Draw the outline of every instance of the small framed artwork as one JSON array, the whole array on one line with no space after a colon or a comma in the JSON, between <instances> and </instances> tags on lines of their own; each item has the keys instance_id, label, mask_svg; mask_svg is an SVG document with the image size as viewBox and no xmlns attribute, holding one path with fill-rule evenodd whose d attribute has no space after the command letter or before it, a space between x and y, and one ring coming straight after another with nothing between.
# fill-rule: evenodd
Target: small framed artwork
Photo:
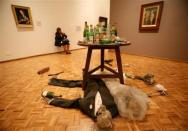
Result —
<instances>
[{"instance_id":1,"label":"small framed artwork","mask_svg":"<svg viewBox=\"0 0 188 131\"><path fill-rule=\"evenodd\" d=\"M21 6L17 5L11 5L13 14L14 16L17 27L33 27L33 23L31 14L30 7Z\"/></svg>"},{"instance_id":2,"label":"small framed artwork","mask_svg":"<svg viewBox=\"0 0 188 131\"><path fill-rule=\"evenodd\" d=\"M100 24L101 23L103 27L107 28L107 24L108 20L106 17L101 17L100 15L99 20Z\"/></svg>"},{"instance_id":3,"label":"small framed artwork","mask_svg":"<svg viewBox=\"0 0 188 131\"><path fill-rule=\"evenodd\" d=\"M157 30L159 29L162 12L163 4L165 2L161 1L158 1L160 2L157 2L145 4L141 6L140 19L139 26L139 30Z\"/></svg>"}]
</instances>

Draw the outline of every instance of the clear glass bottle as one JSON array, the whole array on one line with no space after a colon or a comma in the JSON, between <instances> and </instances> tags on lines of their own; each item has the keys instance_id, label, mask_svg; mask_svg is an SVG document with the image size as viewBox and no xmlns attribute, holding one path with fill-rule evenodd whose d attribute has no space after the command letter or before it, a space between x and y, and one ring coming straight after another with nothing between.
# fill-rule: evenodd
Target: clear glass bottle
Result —
<instances>
[{"instance_id":1,"label":"clear glass bottle","mask_svg":"<svg viewBox=\"0 0 188 131\"><path fill-rule=\"evenodd\" d=\"M111 30L111 35L113 35L117 36L117 29L115 25L112 25Z\"/></svg>"},{"instance_id":2,"label":"clear glass bottle","mask_svg":"<svg viewBox=\"0 0 188 131\"><path fill-rule=\"evenodd\" d=\"M107 24L106 35L109 40L111 35L110 30L110 24Z\"/></svg>"},{"instance_id":3,"label":"clear glass bottle","mask_svg":"<svg viewBox=\"0 0 188 131\"><path fill-rule=\"evenodd\" d=\"M99 33L100 35L99 30L99 24L97 24L94 29L94 42L98 43L99 41Z\"/></svg>"}]
</instances>

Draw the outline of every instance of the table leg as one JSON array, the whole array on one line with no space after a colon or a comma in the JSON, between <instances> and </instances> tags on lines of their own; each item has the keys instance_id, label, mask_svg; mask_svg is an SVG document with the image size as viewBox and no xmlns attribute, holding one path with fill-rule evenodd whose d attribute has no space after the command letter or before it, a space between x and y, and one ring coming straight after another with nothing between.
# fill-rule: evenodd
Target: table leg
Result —
<instances>
[{"instance_id":1,"label":"table leg","mask_svg":"<svg viewBox=\"0 0 188 131\"><path fill-rule=\"evenodd\" d=\"M122 84L124 84L123 72L122 65L121 57L120 52L120 48L118 47L116 48L115 49L116 57L118 69L118 73L121 85Z\"/></svg>"},{"instance_id":2,"label":"table leg","mask_svg":"<svg viewBox=\"0 0 188 131\"><path fill-rule=\"evenodd\" d=\"M104 49L101 49L101 71L104 71Z\"/></svg>"},{"instance_id":3,"label":"table leg","mask_svg":"<svg viewBox=\"0 0 188 131\"><path fill-rule=\"evenodd\" d=\"M92 48L88 47L88 49L86 61L85 67L83 73L83 89L85 89L86 82L88 77L88 74L90 63L92 52Z\"/></svg>"}]
</instances>

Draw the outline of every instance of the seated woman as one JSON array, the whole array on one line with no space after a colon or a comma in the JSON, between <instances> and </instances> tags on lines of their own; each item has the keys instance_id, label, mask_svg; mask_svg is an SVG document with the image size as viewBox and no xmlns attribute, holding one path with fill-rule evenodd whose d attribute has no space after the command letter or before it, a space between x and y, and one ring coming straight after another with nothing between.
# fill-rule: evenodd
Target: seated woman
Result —
<instances>
[{"instance_id":1,"label":"seated woman","mask_svg":"<svg viewBox=\"0 0 188 131\"><path fill-rule=\"evenodd\" d=\"M61 47L62 45L66 54L71 54L70 50L69 49L70 44L68 38L67 40L67 35L66 34L62 32L60 27L59 26L56 30L55 37L55 46Z\"/></svg>"}]
</instances>

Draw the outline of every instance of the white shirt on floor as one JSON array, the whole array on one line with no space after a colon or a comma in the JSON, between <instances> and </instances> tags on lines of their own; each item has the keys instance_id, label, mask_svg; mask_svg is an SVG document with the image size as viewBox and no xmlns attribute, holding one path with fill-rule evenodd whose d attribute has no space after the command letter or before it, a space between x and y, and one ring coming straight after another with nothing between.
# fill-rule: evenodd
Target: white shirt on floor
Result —
<instances>
[{"instance_id":1,"label":"white shirt on floor","mask_svg":"<svg viewBox=\"0 0 188 131\"><path fill-rule=\"evenodd\" d=\"M98 110L102 104L102 101L101 96L99 92L100 91L98 91L95 97L95 106L94 113L95 117Z\"/></svg>"}]
</instances>

